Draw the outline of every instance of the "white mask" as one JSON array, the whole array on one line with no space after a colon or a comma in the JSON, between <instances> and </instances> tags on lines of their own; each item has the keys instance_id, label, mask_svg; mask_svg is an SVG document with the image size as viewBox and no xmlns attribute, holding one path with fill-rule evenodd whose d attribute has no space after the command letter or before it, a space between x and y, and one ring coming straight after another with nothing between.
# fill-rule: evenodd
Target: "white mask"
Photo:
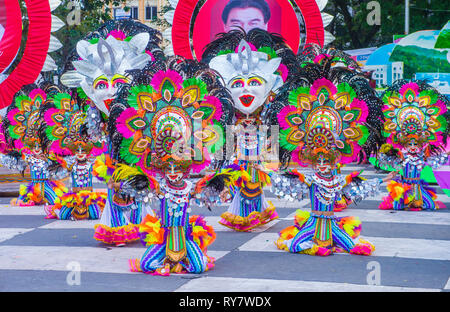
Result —
<instances>
[{"instance_id":1,"label":"white mask","mask_svg":"<svg viewBox=\"0 0 450 312\"><path fill-rule=\"evenodd\" d=\"M268 85L262 77L250 75L251 76L240 76L233 79L229 81L227 87L231 92L232 98L236 109L245 114L249 115L256 111L260 107L264 104L271 90L268 90Z\"/></svg>"},{"instance_id":2,"label":"white mask","mask_svg":"<svg viewBox=\"0 0 450 312\"><path fill-rule=\"evenodd\" d=\"M95 104L97 108L108 116L109 114L110 105L111 101L115 98L116 94L122 84L129 82L128 78L118 73L113 76L107 75L102 75L98 77L90 84L86 81L81 82L81 86L86 94Z\"/></svg>"},{"instance_id":3,"label":"white mask","mask_svg":"<svg viewBox=\"0 0 450 312\"><path fill-rule=\"evenodd\" d=\"M109 116L109 109L108 104L116 95L119 85L115 83L115 80L122 79L121 83L127 82L124 76L127 70L137 69L141 69L151 60L151 56L145 53L145 49L148 43L150 38L148 33L141 33L136 35L129 41L121 41L110 36L106 39L99 39L97 43L93 43L83 40L77 43L77 53L83 59L72 62L76 70L66 72L61 77L61 82L65 85L72 88L81 87L86 94L102 112ZM102 88L97 88L97 83L100 78L106 80Z\"/></svg>"},{"instance_id":4,"label":"white mask","mask_svg":"<svg viewBox=\"0 0 450 312\"><path fill-rule=\"evenodd\" d=\"M265 52L252 51L250 46L246 41L242 40L239 45L237 53L230 53L217 56L211 59L209 66L223 77L232 95L235 108L245 114L250 114L256 111L256 109L262 106L272 91L276 92L283 83L281 76L276 73L282 59L278 57L268 60L268 56Z\"/></svg>"}]
</instances>

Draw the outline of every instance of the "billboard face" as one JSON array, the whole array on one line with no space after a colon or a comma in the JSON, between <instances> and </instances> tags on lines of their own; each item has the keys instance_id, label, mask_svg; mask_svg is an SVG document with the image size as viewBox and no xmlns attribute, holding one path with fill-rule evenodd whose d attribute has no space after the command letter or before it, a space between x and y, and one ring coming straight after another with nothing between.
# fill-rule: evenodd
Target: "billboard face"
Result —
<instances>
[{"instance_id":1,"label":"billboard face","mask_svg":"<svg viewBox=\"0 0 450 312\"><path fill-rule=\"evenodd\" d=\"M258 0L254 1L238 0L208 0L204 5L199 12L194 27L193 42L196 56L201 56L204 46L215 39L217 34L235 29L243 28L246 32L254 28L258 28L266 30L270 32L281 34L282 32L281 20L282 8L278 2L283 1L269 0ZM287 10L283 17L288 20L291 27L292 33L299 33L299 24L296 16L292 10ZM298 46L300 41L292 37L291 44Z\"/></svg>"},{"instance_id":2,"label":"billboard face","mask_svg":"<svg viewBox=\"0 0 450 312\"><path fill-rule=\"evenodd\" d=\"M198 1L188 0L180 0L176 8L173 19L172 36L173 49L175 54L188 58L200 59L206 45L215 39L218 34L238 28L242 28L247 32L253 28L260 28L272 33L280 34L295 53L307 43L317 43L323 46L324 38L324 31L321 13L315 0L203 0Z\"/></svg>"},{"instance_id":3,"label":"billboard face","mask_svg":"<svg viewBox=\"0 0 450 312\"><path fill-rule=\"evenodd\" d=\"M228 1L230 0L220 0L216 1L211 1L211 5L205 5L199 13L198 19L206 22L209 18L210 30L210 41L214 40L217 34L221 32L227 32L235 28L242 28L247 32L254 28L260 28L270 32L281 33L281 7L277 1L273 0L248 1L242 0ZM294 15L293 25L298 24ZM292 17L290 14L288 14L291 19Z\"/></svg>"}]
</instances>

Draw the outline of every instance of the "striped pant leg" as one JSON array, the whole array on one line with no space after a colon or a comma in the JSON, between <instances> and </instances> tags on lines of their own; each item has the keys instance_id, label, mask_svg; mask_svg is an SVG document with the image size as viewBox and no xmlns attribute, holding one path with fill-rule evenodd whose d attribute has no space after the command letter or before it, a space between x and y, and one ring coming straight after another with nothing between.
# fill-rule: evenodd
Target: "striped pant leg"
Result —
<instances>
[{"instance_id":1,"label":"striped pant leg","mask_svg":"<svg viewBox=\"0 0 450 312\"><path fill-rule=\"evenodd\" d=\"M183 261L182 264L189 273L193 273L197 274L201 273L205 271L207 266L207 261L206 257L198 245L194 241L189 239L190 238L186 238L186 243L187 259L189 263L186 265Z\"/></svg>"},{"instance_id":2,"label":"striped pant leg","mask_svg":"<svg viewBox=\"0 0 450 312\"><path fill-rule=\"evenodd\" d=\"M127 225L128 223L125 217L124 212L122 209L118 208L116 208L114 203L112 201L110 207L111 218L110 223L112 228L117 227L119 227Z\"/></svg>"},{"instance_id":3,"label":"striped pant leg","mask_svg":"<svg viewBox=\"0 0 450 312\"><path fill-rule=\"evenodd\" d=\"M419 187L420 187L422 195L423 206L422 209L430 210L434 210L437 208L435 200L434 200L431 192L424 187L425 186L420 185Z\"/></svg>"},{"instance_id":4,"label":"striped pant leg","mask_svg":"<svg viewBox=\"0 0 450 312\"><path fill-rule=\"evenodd\" d=\"M74 208L70 208L65 206L61 208L59 214L59 219L64 220L70 220L71 216L72 216L72 212Z\"/></svg>"},{"instance_id":5,"label":"striped pant leg","mask_svg":"<svg viewBox=\"0 0 450 312\"><path fill-rule=\"evenodd\" d=\"M140 203L136 203L136 202L132 205L134 205L138 208L134 209L131 209L130 216L130 223L135 224L140 224L142 220L142 206Z\"/></svg>"},{"instance_id":6,"label":"striped pant leg","mask_svg":"<svg viewBox=\"0 0 450 312\"><path fill-rule=\"evenodd\" d=\"M164 261L166 256L166 245L164 242L163 244L155 245L150 246L146 251L142 257L140 263L141 269L144 273L147 272L147 273L152 272L161 267L164 265Z\"/></svg>"},{"instance_id":7,"label":"striped pant leg","mask_svg":"<svg viewBox=\"0 0 450 312\"><path fill-rule=\"evenodd\" d=\"M311 216L307 222L303 225L299 233L293 238L291 243L289 247L289 251L293 253L296 253L306 249L301 246L304 242L312 241L313 238L315 233L316 222L316 218L312 217Z\"/></svg>"},{"instance_id":8,"label":"striped pant leg","mask_svg":"<svg viewBox=\"0 0 450 312\"><path fill-rule=\"evenodd\" d=\"M56 193L48 181L44 181L46 182L43 182L44 194L44 198L50 206L55 204L55 201L58 197Z\"/></svg>"},{"instance_id":9,"label":"striped pant leg","mask_svg":"<svg viewBox=\"0 0 450 312\"><path fill-rule=\"evenodd\" d=\"M92 204L88 206L89 215L89 219L99 219L100 215L100 207L96 204Z\"/></svg>"},{"instance_id":10,"label":"striped pant leg","mask_svg":"<svg viewBox=\"0 0 450 312\"><path fill-rule=\"evenodd\" d=\"M404 198L401 198L397 201L393 201L393 209L396 210L404 210L405 207L404 202Z\"/></svg>"},{"instance_id":11,"label":"striped pant leg","mask_svg":"<svg viewBox=\"0 0 450 312\"><path fill-rule=\"evenodd\" d=\"M334 245L340 247L344 249L348 252L355 246L355 244L352 238L344 230L339 227L337 223L333 219L332 224L332 237Z\"/></svg>"}]
</instances>

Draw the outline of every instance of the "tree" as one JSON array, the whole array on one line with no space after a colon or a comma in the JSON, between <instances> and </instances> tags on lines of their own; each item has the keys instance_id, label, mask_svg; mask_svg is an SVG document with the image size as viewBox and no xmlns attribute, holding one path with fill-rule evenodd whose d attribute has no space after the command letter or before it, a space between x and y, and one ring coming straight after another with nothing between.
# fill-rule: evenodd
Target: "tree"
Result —
<instances>
[{"instance_id":1,"label":"tree","mask_svg":"<svg viewBox=\"0 0 450 312\"><path fill-rule=\"evenodd\" d=\"M378 46L393 42L393 35L404 34L405 14L405 0L378 1L368 0L329 0L328 4L324 11L329 12L335 16L328 29L337 39L331 44L337 48L346 50ZM430 29L440 29L447 23L450 10L446 1L434 0L410 0L410 33L421 30ZM373 7L367 5L371 2L378 2L380 10L380 23L372 25L368 25L368 16L374 11Z\"/></svg>"},{"instance_id":2,"label":"tree","mask_svg":"<svg viewBox=\"0 0 450 312\"><path fill-rule=\"evenodd\" d=\"M71 52L75 47L77 42L81 39L88 33L96 29L105 22L113 18L111 16L110 4L116 7L121 5L126 1L122 0L81 0L80 5L81 11L79 24L78 22L73 25L68 25L67 20L74 9L72 0L63 0L61 4L53 13L65 22L66 22L66 26L54 34L63 45L61 49L52 53L54 59L60 71Z\"/></svg>"}]
</instances>

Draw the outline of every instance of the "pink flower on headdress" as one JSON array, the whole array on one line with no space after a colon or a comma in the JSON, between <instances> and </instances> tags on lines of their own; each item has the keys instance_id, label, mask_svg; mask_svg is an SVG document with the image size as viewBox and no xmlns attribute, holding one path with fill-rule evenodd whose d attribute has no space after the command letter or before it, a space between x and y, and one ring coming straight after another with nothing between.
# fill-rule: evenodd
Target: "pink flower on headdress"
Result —
<instances>
[{"instance_id":1,"label":"pink flower on headdress","mask_svg":"<svg viewBox=\"0 0 450 312\"><path fill-rule=\"evenodd\" d=\"M128 120L133 117L137 115L137 111L132 107L125 109L121 114L116 120L116 125L117 129L125 138L129 138L133 136L134 132L128 125Z\"/></svg>"},{"instance_id":2,"label":"pink flower on headdress","mask_svg":"<svg viewBox=\"0 0 450 312\"><path fill-rule=\"evenodd\" d=\"M113 30L109 32L109 33L106 37L107 39L110 35L111 36L118 40L122 41L126 39L126 36L124 32L120 30Z\"/></svg>"},{"instance_id":3,"label":"pink flower on headdress","mask_svg":"<svg viewBox=\"0 0 450 312\"><path fill-rule=\"evenodd\" d=\"M408 89L410 89L414 91L416 96L420 95L419 94L419 87L417 83L411 82L409 83L407 83L402 86L399 91L400 94L404 95Z\"/></svg>"},{"instance_id":4,"label":"pink flower on headdress","mask_svg":"<svg viewBox=\"0 0 450 312\"><path fill-rule=\"evenodd\" d=\"M351 110L352 109L356 108L361 110L361 115L359 119L358 118L358 123L362 124L365 122L366 122L368 115L368 108L366 102L355 97L351 103L350 106Z\"/></svg>"},{"instance_id":5,"label":"pink flower on headdress","mask_svg":"<svg viewBox=\"0 0 450 312\"><path fill-rule=\"evenodd\" d=\"M310 94L315 96L318 94L319 88L326 87L330 92L330 96L334 94L336 94L337 90L336 86L330 81L329 80L325 78L321 78L314 81L314 82L310 89Z\"/></svg>"},{"instance_id":6,"label":"pink flower on headdress","mask_svg":"<svg viewBox=\"0 0 450 312\"><path fill-rule=\"evenodd\" d=\"M169 69L170 70L164 71L160 71L155 74L152 79L151 82L152 87L158 92L162 91L161 90L162 84L165 78L167 78L172 82L174 83L176 88L175 92L178 92L182 87L183 79L181 75L177 72Z\"/></svg>"},{"instance_id":7,"label":"pink flower on headdress","mask_svg":"<svg viewBox=\"0 0 450 312\"><path fill-rule=\"evenodd\" d=\"M285 82L288 76L288 70L287 66L281 63L280 62L279 68L278 66L277 72L279 72L281 77L282 77L283 81L284 82Z\"/></svg>"}]
</instances>

